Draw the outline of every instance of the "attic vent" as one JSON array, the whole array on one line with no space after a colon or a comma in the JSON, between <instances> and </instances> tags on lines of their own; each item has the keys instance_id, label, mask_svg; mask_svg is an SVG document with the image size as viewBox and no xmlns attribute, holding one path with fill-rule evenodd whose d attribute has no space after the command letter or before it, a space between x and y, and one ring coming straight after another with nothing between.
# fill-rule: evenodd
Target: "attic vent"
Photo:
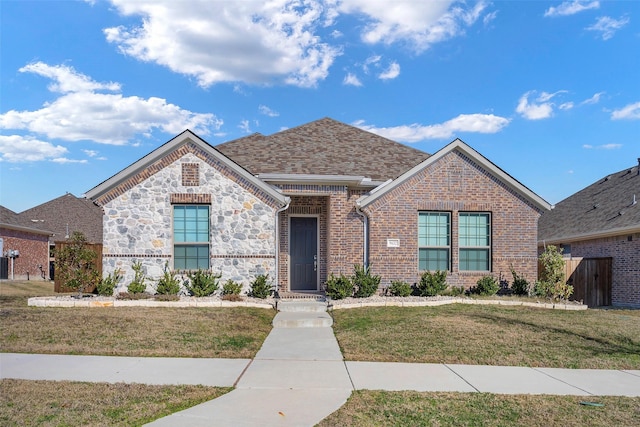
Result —
<instances>
[{"instance_id":1,"label":"attic vent","mask_svg":"<svg viewBox=\"0 0 640 427\"><path fill-rule=\"evenodd\" d=\"M182 186L199 186L199 163L182 163Z\"/></svg>"}]
</instances>

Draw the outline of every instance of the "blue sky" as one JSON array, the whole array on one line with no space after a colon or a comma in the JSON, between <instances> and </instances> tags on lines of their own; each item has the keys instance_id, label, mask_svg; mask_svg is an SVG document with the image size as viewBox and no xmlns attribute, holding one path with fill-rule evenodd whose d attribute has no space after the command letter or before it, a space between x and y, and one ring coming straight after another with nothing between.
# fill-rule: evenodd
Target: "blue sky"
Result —
<instances>
[{"instance_id":1,"label":"blue sky","mask_svg":"<svg viewBox=\"0 0 640 427\"><path fill-rule=\"evenodd\" d=\"M640 150L640 1L401 1L353 0L185 1L97 0L93 1L3 0L0 4L0 205L19 212L69 192L79 196L188 128L213 145L257 132L269 134L328 116L432 153L459 137L553 205L605 175L636 165Z\"/></svg>"}]
</instances>

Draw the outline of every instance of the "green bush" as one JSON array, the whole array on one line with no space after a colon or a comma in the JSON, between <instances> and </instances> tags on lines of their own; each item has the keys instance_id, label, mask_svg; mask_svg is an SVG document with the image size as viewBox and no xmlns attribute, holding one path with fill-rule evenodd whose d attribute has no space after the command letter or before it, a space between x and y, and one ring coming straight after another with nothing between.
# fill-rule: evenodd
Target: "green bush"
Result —
<instances>
[{"instance_id":1,"label":"green bush","mask_svg":"<svg viewBox=\"0 0 640 427\"><path fill-rule=\"evenodd\" d=\"M116 269L114 272L110 273L100 281L97 285L96 289L98 294L102 296L113 296L114 291L117 286L117 284L121 281L123 277L120 269Z\"/></svg>"},{"instance_id":2,"label":"green bush","mask_svg":"<svg viewBox=\"0 0 640 427\"><path fill-rule=\"evenodd\" d=\"M337 300L346 298L352 296L354 292L354 287L351 282L350 278L342 274L338 277L334 276L332 272L326 283L326 295L332 299Z\"/></svg>"},{"instance_id":3,"label":"green bush","mask_svg":"<svg viewBox=\"0 0 640 427\"><path fill-rule=\"evenodd\" d=\"M548 245L539 258L542 268L540 275L540 280L535 283L534 292L536 295L548 298L552 300L567 300L573 293L573 286L569 285L565 282L565 277L564 270L565 264L562 255L562 250L552 245Z\"/></svg>"},{"instance_id":4,"label":"green bush","mask_svg":"<svg viewBox=\"0 0 640 427\"><path fill-rule=\"evenodd\" d=\"M207 270L198 269L197 271L188 273L188 279L184 283L185 288L190 295L197 297L205 297L214 294L219 288L219 280L222 275L221 273L213 273Z\"/></svg>"},{"instance_id":5,"label":"green bush","mask_svg":"<svg viewBox=\"0 0 640 427\"><path fill-rule=\"evenodd\" d=\"M485 275L477 281L476 286L474 289L474 292L480 295L485 296L490 296L496 294L500 288L500 283L496 278L491 275Z\"/></svg>"},{"instance_id":6,"label":"green bush","mask_svg":"<svg viewBox=\"0 0 640 427\"><path fill-rule=\"evenodd\" d=\"M168 261L164 267L164 271L163 275L159 280L156 288L156 292L161 295L177 295L180 290L180 280L176 277L176 273L168 269Z\"/></svg>"},{"instance_id":7,"label":"green bush","mask_svg":"<svg viewBox=\"0 0 640 427\"><path fill-rule=\"evenodd\" d=\"M464 286L450 286L441 294L455 297L463 295L465 293L465 289Z\"/></svg>"},{"instance_id":8,"label":"green bush","mask_svg":"<svg viewBox=\"0 0 640 427\"><path fill-rule=\"evenodd\" d=\"M439 270L432 273L429 271L425 271L421 276L419 283L417 284L416 291L419 296L431 296L440 295L447 287L446 281L447 271L439 271Z\"/></svg>"},{"instance_id":9,"label":"green bush","mask_svg":"<svg viewBox=\"0 0 640 427\"><path fill-rule=\"evenodd\" d=\"M228 279L223 285L222 291L222 295L238 295L241 293L242 289L242 284L236 282L231 279Z\"/></svg>"},{"instance_id":10,"label":"green bush","mask_svg":"<svg viewBox=\"0 0 640 427\"><path fill-rule=\"evenodd\" d=\"M388 292L393 296L406 297L411 295L413 289L409 283L402 281L392 281L390 287L389 285Z\"/></svg>"},{"instance_id":11,"label":"green bush","mask_svg":"<svg viewBox=\"0 0 640 427\"><path fill-rule=\"evenodd\" d=\"M250 284L250 291L248 292L248 296L256 298L264 299L271 295L273 292L272 286L268 281L269 276L261 274L257 276Z\"/></svg>"},{"instance_id":12,"label":"green bush","mask_svg":"<svg viewBox=\"0 0 640 427\"><path fill-rule=\"evenodd\" d=\"M144 283L146 279L145 275L143 271L142 263L139 261L137 261L132 264L132 268L134 271L134 277L133 281L129 284L128 288L128 292L134 294L144 293L146 290L146 284Z\"/></svg>"},{"instance_id":13,"label":"green bush","mask_svg":"<svg viewBox=\"0 0 640 427\"><path fill-rule=\"evenodd\" d=\"M81 294L86 290L100 284L100 275L95 265L97 257L97 253L88 246L87 240L83 233L76 231L72 235L68 242L59 249L54 250L56 261L56 276L62 279L62 283L67 287L75 290Z\"/></svg>"},{"instance_id":14,"label":"green bush","mask_svg":"<svg viewBox=\"0 0 640 427\"><path fill-rule=\"evenodd\" d=\"M510 269L513 279L511 287L513 294L518 295L529 295L530 290L530 286L528 282L524 277L519 275L511 265Z\"/></svg>"},{"instance_id":15,"label":"green bush","mask_svg":"<svg viewBox=\"0 0 640 427\"><path fill-rule=\"evenodd\" d=\"M354 274L352 277L352 283L355 290L354 297L359 298L365 298L374 295L378 288L381 280L380 276L371 275L370 267L363 267L356 264L354 267Z\"/></svg>"}]
</instances>

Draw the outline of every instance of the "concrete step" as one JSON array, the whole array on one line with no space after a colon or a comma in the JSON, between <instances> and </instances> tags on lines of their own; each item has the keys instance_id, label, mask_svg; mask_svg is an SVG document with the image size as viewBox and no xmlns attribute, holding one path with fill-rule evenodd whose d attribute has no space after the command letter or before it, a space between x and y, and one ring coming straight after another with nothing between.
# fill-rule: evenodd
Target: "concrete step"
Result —
<instances>
[{"instance_id":1,"label":"concrete step","mask_svg":"<svg viewBox=\"0 0 640 427\"><path fill-rule=\"evenodd\" d=\"M277 305L278 311L283 312L302 312L313 313L326 312L327 304L326 302L322 302L309 300L280 300Z\"/></svg>"},{"instance_id":2,"label":"concrete step","mask_svg":"<svg viewBox=\"0 0 640 427\"><path fill-rule=\"evenodd\" d=\"M275 317L272 323L274 328L308 328L331 327L333 323L332 317L327 312L280 312Z\"/></svg>"}]
</instances>

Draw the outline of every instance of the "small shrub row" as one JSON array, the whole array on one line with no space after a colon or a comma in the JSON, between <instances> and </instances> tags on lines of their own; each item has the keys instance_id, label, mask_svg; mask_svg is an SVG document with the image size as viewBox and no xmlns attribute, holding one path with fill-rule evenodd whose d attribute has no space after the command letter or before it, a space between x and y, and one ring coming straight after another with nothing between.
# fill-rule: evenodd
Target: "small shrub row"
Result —
<instances>
[{"instance_id":1,"label":"small shrub row","mask_svg":"<svg viewBox=\"0 0 640 427\"><path fill-rule=\"evenodd\" d=\"M372 296L378 289L382 277L376 275L372 275L369 267L364 267L357 264L354 267L354 274L350 277L343 274L336 277L332 272L325 284L325 289L326 295L333 299L343 299L349 297L364 298Z\"/></svg>"}]
</instances>

